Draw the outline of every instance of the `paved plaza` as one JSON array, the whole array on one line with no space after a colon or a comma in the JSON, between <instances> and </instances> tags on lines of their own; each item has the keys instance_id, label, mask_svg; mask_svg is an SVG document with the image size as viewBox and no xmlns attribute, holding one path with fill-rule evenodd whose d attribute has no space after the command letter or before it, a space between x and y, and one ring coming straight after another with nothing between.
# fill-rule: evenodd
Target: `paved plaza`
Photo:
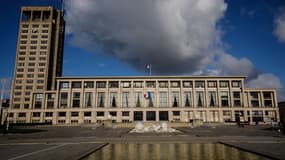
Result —
<instances>
[{"instance_id":1,"label":"paved plaza","mask_svg":"<svg viewBox=\"0 0 285 160\"><path fill-rule=\"evenodd\" d=\"M261 125L257 126L247 126L243 127L233 126L221 126L203 126L194 128L188 127L176 128L181 132L171 133L130 133L131 128L105 128L90 126L46 126L24 127L25 128L34 128L42 130L42 132L31 133L27 134L0 134L0 153L1 159L55 159L79 159L101 148L109 143L221 143L265 156L272 159L285 159L285 154L284 150L285 146L285 137L279 133L270 129L270 126L265 126Z\"/></svg>"}]
</instances>

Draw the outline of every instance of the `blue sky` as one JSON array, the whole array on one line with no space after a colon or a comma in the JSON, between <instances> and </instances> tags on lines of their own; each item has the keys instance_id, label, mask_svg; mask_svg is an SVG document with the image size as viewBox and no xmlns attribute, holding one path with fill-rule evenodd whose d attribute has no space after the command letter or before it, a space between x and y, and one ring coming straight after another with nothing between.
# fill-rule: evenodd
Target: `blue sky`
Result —
<instances>
[{"instance_id":1,"label":"blue sky","mask_svg":"<svg viewBox=\"0 0 285 160\"><path fill-rule=\"evenodd\" d=\"M170 59L174 58L170 53L166 55L147 53L153 45L138 43L134 44L129 42L125 39L113 38L119 35L113 33L110 23L99 18L109 29L100 30L96 28L96 20L85 26L84 18L79 20L71 17L76 13L80 12L84 15L91 15L88 9L85 5L79 6L75 4L83 1L66 0L66 15L67 27L64 52L63 71L63 76L86 76L109 75L147 75L147 72L143 64L151 63L155 74L159 75L192 74L203 73L210 68L214 70L207 73L211 75L216 73L231 74L245 73L253 79L258 79L258 75L269 74L280 80L280 84L275 86L281 88L284 93L285 77L284 71L285 65L284 61L285 57L285 41L279 40L277 35L274 32L276 28L275 20L284 13L285 1L279 0L225 0L227 1L217 0L223 6L227 5L223 10L217 11L214 9L221 6L211 6L213 11L206 12L205 16L209 15L216 14L214 22L210 20L204 23L211 24L215 23L214 27L205 29L218 34L218 38L212 45L212 41L205 43L206 48L197 51L202 54L204 58L194 57L195 53L188 55L189 59L194 66L189 66L194 69L183 69L188 65L179 65L187 62L183 60L178 63L172 63ZM1 1L1 29L0 46L1 50L0 69L0 78L5 79L13 76L14 65L18 31L20 6L51 4L59 8L59 1L53 0L11 0L9 1ZM81 33L92 33L96 32L104 34L105 37L111 37L112 43L117 47L110 46L110 42L100 41L98 37L94 36L95 40L84 43L87 38ZM208 58L218 56L211 53L203 54L211 51L214 43L213 52L220 50L227 56L218 57L220 60L214 62ZM232 57L234 63L236 63L236 67L225 69L231 62L220 65L228 55ZM123 25L118 25L116 29L124 34L124 30L120 30L120 26L127 26L131 30L130 23L121 20L116 22L116 26L120 21ZM108 11L108 7L104 12L97 9L103 16L111 19L114 18L114 14ZM163 16L158 16L164 25L171 28L171 24L176 23L176 21L166 21ZM171 43L167 41L165 43L170 44L166 48L163 44L157 45L163 50L157 49L153 50L159 52L167 52ZM204 24L203 18L198 15L195 17L188 17L199 24ZM138 16L143 20L136 22L143 24L150 21L143 19L142 13ZM247 69L242 62L246 62L252 72L247 72ZM83 23L82 27L73 25L78 21ZM97 3L97 6L104 8L109 5ZM161 8L160 12L167 15L166 8ZM120 52L117 52L118 48L115 44L122 44L123 47L119 48ZM169 60L164 63L163 58L159 60L153 60L162 57ZM143 46L144 53L136 52ZM161 34L160 37L170 37L170 35ZM152 14L154 11L150 9L147 14ZM117 10L116 15L124 14ZM142 8L149 4L140 4ZM134 18L139 19L130 14L130 19ZM198 41L200 45L204 41L202 39ZM180 7L177 11L185 12ZM138 40L146 37L137 36ZM154 25L149 28L156 28L158 25ZM87 26L93 26L92 31ZM242 71L238 72L239 65ZM194 31L189 31L191 36ZM128 58L123 54L124 50ZM118 9L123 6L117 5ZM197 48L193 47L191 49L195 50ZM167 67L167 63L172 64ZM263 79L261 84L265 84ZM91 18L95 17L86 17L86 19ZM252 83L261 81L253 81ZM132 8L128 7L125 10ZM215 37L210 34L210 37Z\"/></svg>"}]
</instances>

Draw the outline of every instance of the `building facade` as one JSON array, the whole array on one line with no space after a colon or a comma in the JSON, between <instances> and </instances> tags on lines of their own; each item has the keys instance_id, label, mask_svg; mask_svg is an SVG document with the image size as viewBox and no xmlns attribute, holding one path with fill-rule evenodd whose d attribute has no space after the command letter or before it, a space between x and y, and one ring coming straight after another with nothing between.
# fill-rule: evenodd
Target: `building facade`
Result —
<instances>
[{"instance_id":1,"label":"building facade","mask_svg":"<svg viewBox=\"0 0 285 160\"><path fill-rule=\"evenodd\" d=\"M55 79L57 76L61 76L62 70L62 64L65 23L63 19L63 13L50 7L22 7L21 10L18 38L18 43L16 51L16 57L13 82L11 95L12 108L14 109L31 108L32 101L31 96L33 92L51 90L55 89L56 83Z\"/></svg>"},{"instance_id":2,"label":"building facade","mask_svg":"<svg viewBox=\"0 0 285 160\"><path fill-rule=\"evenodd\" d=\"M24 109L26 108L10 110L9 123L37 123L70 124L99 123L108 120L115 122L130 123L137 121L150 122L166 121L171 122L190 122L194 120L200 120L204 122L232 122L236 121L261 122L271 122L271 120L279 121L276 93L274 89L252 89L244 88L244 81L245 77L237 76L222 77L200 76L147 76L127 77L97 77L93 78L83 77L57 77L57 89L43 92L33 92L31 97L32 101L31 109Z\"/></svg>"},{"instance_id":3,"label":"building facade","mask_svg":"<svg viewBox=\"0 0 285 160\"><path fill-rule=\"evenodd\" d=\"M5 119L10 123L37 123L68 124L99 123L106 120L121 123L130 123L138 121L149 122L167 121L170 122L183 122L187 123L196 120L207 122L227 122L240 121L255 122L260 121L265 122L273 120L279 121L279 116L277 104L276 93L275 89L252 89L244 87L245 77L241 76L137 76L99 77L61 77L64 36L64 28L65 24L62 11L56 10L51 7L22 7L21 12L16 61L14 74L14 78L11 95L11 104Z\"/></svg>"}]
</instances>

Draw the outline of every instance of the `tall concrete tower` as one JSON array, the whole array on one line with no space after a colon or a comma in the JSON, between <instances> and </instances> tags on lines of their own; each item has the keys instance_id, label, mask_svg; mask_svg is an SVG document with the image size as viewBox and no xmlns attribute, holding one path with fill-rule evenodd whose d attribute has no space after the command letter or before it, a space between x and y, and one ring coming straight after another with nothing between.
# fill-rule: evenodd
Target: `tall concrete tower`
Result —
<instances>
[{"instance_id":1,"label":"tall concrete tower","mask_svg":"<svg viewBox=\"0 0 285 160\"><path fill-rule=\"evenodd\" d=\"M63 12L60 10L56 10L50 6L41 7L39 6L30 6L28 7L22 7L19 26L18 41L16 53L16 57L13 83L11 95L11 109L30 109L32 102L31 94L34 93L51 90L55 89L56 83L55 78L62 75L62 63L64 42L65 22L63 18ZM34 97L37 98L44 98L42 97Z\"/></svg>"}]
</instances>

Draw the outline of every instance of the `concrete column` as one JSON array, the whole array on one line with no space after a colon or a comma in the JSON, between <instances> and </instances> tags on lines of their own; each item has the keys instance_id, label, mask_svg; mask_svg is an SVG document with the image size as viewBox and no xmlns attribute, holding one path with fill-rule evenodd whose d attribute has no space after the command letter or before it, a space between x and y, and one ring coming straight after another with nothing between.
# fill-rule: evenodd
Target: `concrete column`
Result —
<instances>
[{"instance_id":1,"label":"concrete column","mask_svg":"<svg viewBox=\"0 0 285 160\"><path fill-rule=\"evenodd\" d=\"M155 111L156 115L156 122L160 121L159 120L159 111Z\"/></svg>"}]
</instances>

